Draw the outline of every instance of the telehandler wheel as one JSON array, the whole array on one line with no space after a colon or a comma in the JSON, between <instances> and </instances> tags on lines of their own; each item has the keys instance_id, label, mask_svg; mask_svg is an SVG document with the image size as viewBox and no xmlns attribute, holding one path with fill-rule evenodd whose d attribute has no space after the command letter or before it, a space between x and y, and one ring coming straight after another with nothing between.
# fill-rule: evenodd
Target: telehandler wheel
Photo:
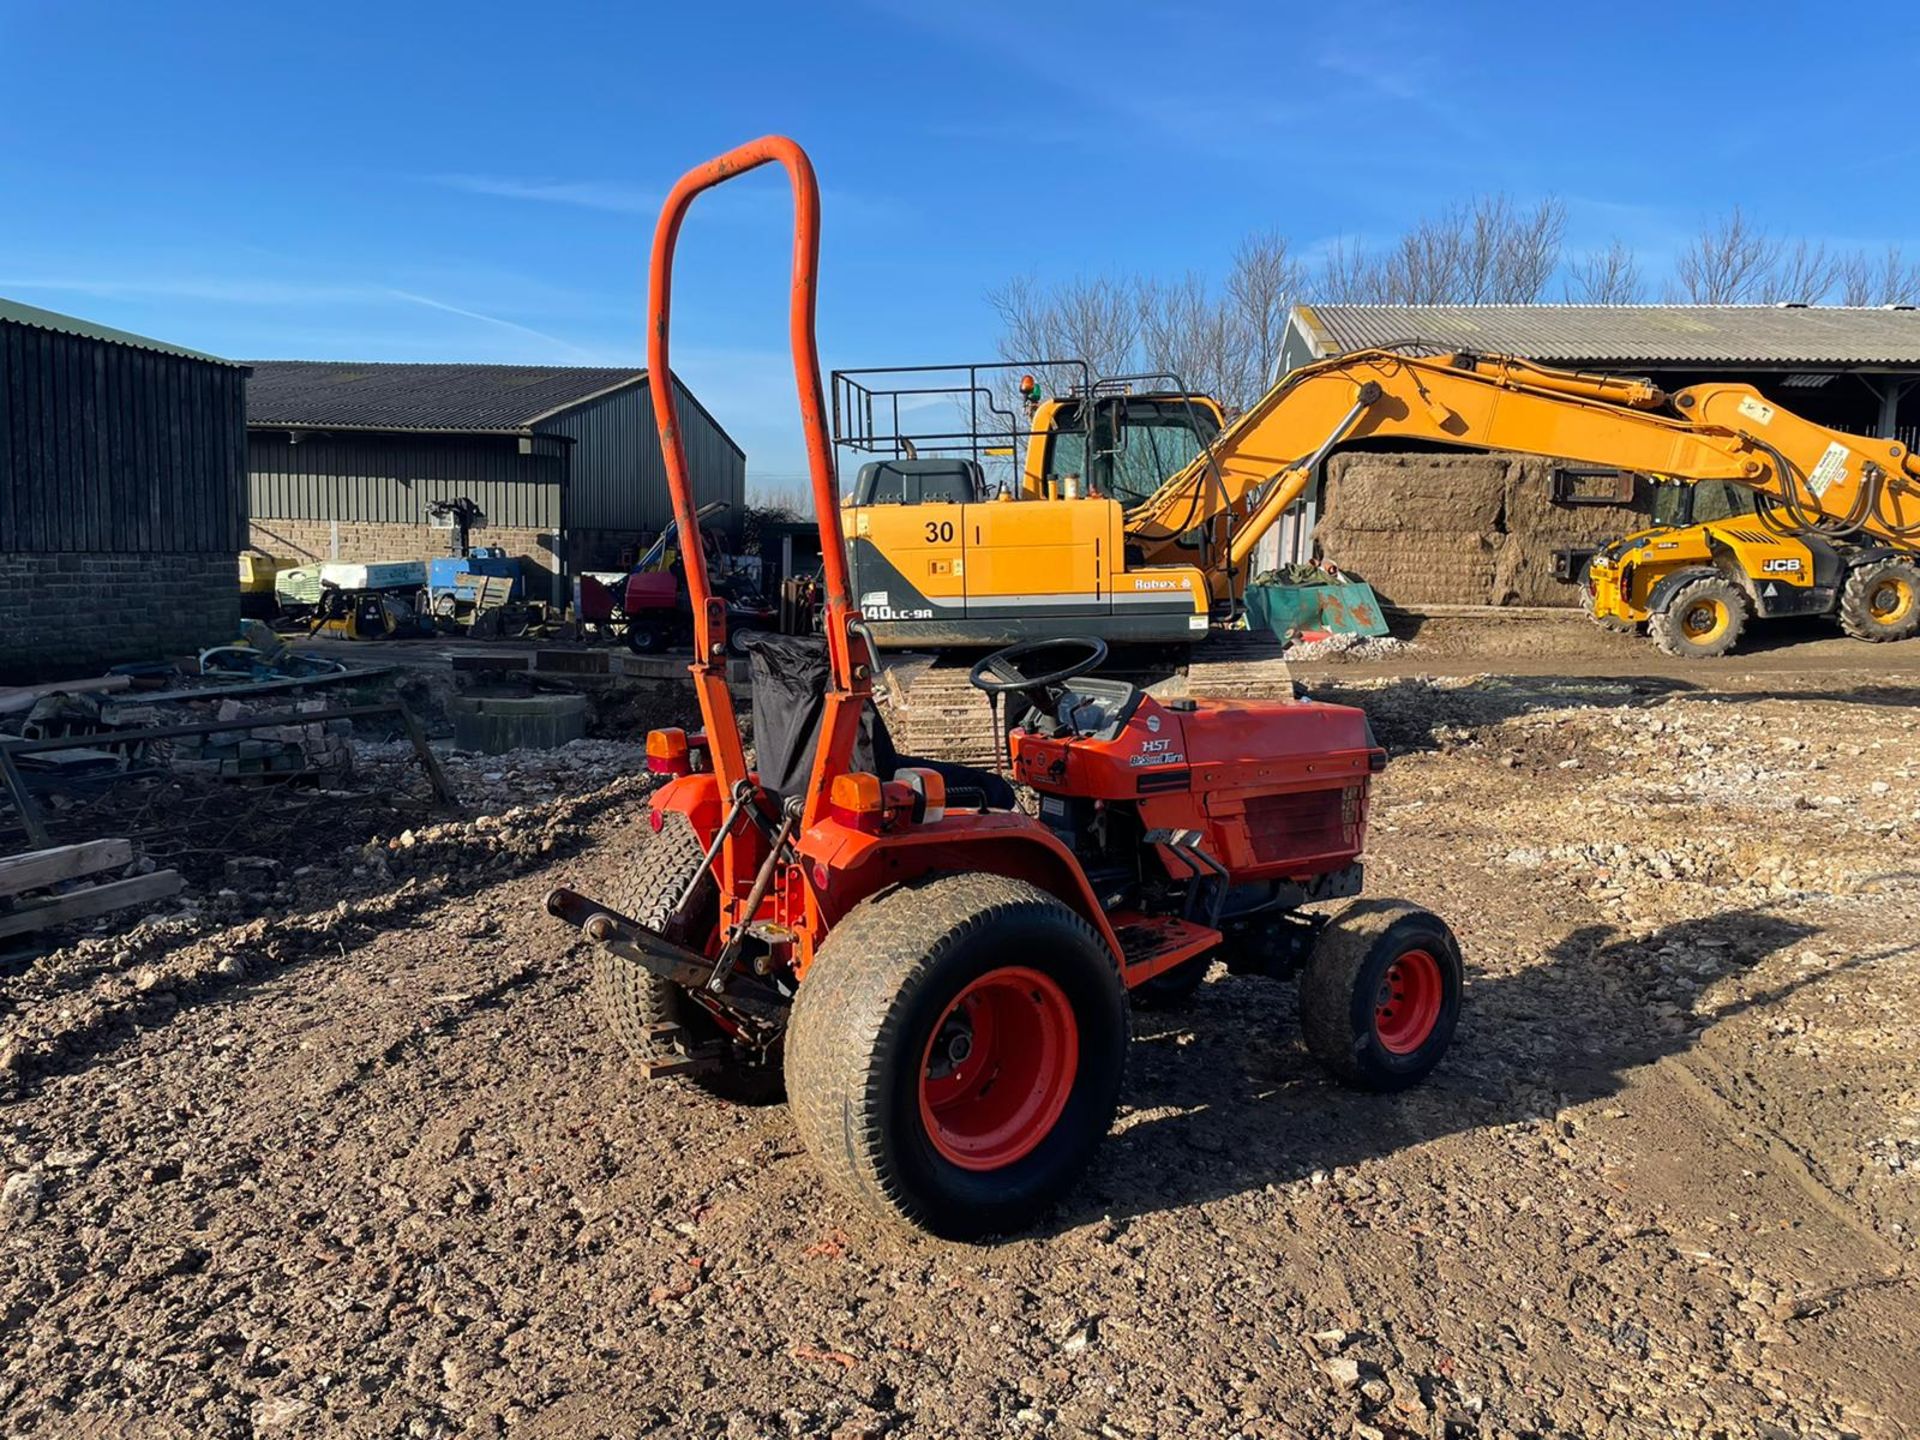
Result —
<instances>
[{"instance_id":1,"label":"telehandler wheel","mask_svg":"<svg viewBox=\"0 0 1920 1440\"><path fill-rule=\"evenodd\" d=\"M680 1053L655 1037L655 1026L680 1025L694 1046L725 1039L718 1022L677 987L619 956L597 949L593 964L593 989L607 1024L636 1061L673 1059ZM655 929L665 923L685 886L700 869L704 851L685 815L668 810L660 833L635 856L608 894L608 904L628 917ZM773 1104L784 1098L784 1077L778 1053L757 1064L729 1058L716 1069L694 1074L692 1082L720 1098L744 1105ZM717 891L709 877L695 894L695 929L717 925Z\"/></svg>"},{"instance_id":2,"label":"telehandler wheel","mask_svg":"<svg viewBox=\"0 0 1920 1440\"><path fill-rule=\"evenodd\" d=\"M1663 652L1679 658L1714 658L1726 655L1737 644L1749 616L1748 598L1733 581L1717 576L1706 576L1686 584L1673 594L1667 606L1649 617L1649 635Z\"/></svg>"},{"instance_id":3,"label":"telehandler wheel","mask_svg":"<svg viewBox=\"0 0 1920 1440\"><path fill-rule=\"evenodd\" d=\"M1153 977L1132 988L1127 994L1136 1009L1151 1010L1173 1009L1188 1000L1204 981L1215 956L1210 951Z\"/></svg>"},{"instance_id":4,"label":"telehandler wheel","mask_svg":"<svg viewBox=\"0 0 1920 1440\"><path fill-rule=\"evenodd\" d=\"M1839 612L1842 629L1851 637L1876 643L1909 638L1920 632L1920 566L1909 560L1888 558L1860 565L1848 574L1842 590Z\"/></svg>"},{"instance_id":5,"label":"telehandler wheel","mask_svg":"<svg viewBox=\"0 0 1920 1440\"><path fill-rule=\"evenodd\" d=\"M1342 1081L1382 1093L1399 1090L1418 1082L1440 1061L1451 1041L1461 1006L1463 967L1457 941L1440 917L1398 899L1360 899L1345 907L1321 934L1299 986L1302 1032L1312 1054Z\"/></svg>"},{"instance_id":6,"label":"telehandler wheel","mask_svg":"<svg viewBox=\"0 0 1920 1440\"><path fill-rule=\"evenodd\" d=\"M951 1239L974 1239L1031 1225L1079 1178L1111 1123L1124 1071L1129 1032L1126 997L1113 961L1092 926L1045 891L1021 881L983 872L941 876L880 893L862 902L834 927L800 982L786 1041L786 1073L795 1125L828 1181L886 1217Z\"/></svg>"}]
</instances>

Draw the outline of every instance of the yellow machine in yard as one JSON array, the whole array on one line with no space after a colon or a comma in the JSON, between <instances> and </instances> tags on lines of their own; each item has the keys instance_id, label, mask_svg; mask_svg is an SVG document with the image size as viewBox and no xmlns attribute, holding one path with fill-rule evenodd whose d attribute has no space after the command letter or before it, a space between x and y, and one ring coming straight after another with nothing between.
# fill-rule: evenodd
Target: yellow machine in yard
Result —
<instances>
[{"instance_id":1,"label":"yellow machine in yard","mask_svg":"<svg viewBox=\"0 0 1920 1440\"><path fill-rule=\"evenodd\" d=\"M1849 633L1867 640L1901 639L1920 630L1920 466L1900 442L1832 431L1787 412L1744 384L1702 384L1670 396L1647 381L1558 370L1506 355L1463 353L1423 356L1372 348L1293 370L1229 426L1211 432L1218 406L1180 390L1139 393L1107 381L1050 403L1027 391L1028 429L1011 431L1027 441L1021 475L990 492L980 457L983 430L909 437L898 429L900 392L835 377L836 439L852 450L888 455L861 467L846 515L856 597L882 647L986 645L1071 631L1117 640L1190 643L1239 610L1255 545L1310 485L1321 461L1337 449L1371 443L1512 451L1601 466L1709 489L1725 516L1681 515L1601 549L1588 569L1589 607L1600 622L1646 629L1672 655L1724 655L1751 617L1836 614ZM1184 435L1193 457L1153 475L1155 458L1177 458L1172 436ZM894 434L880 434L873 421L891 398ZM920 446L974 451L974 455L921 457Z\"/></svg>"}]
</instances>

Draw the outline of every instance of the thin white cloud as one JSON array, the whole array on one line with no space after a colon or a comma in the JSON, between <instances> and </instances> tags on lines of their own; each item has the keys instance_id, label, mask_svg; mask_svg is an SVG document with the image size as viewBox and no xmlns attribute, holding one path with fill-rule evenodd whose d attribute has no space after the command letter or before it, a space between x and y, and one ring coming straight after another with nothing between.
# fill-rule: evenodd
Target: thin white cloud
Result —
<instances>
[{"instance_id":1,"label":"thin white cloud","mask_svg":"<svg viewBox=\"0 0 1920 1440\"><path fill-rule=\"evenodd\" d=\"M623 214L648 214L657 212L664 198L659 192L615 181L532 179L472 174L449 174L430 177L432 183L453 190L481 196L575 206Z\"/></svg>"},{"instance_id":2,"label":"thin white cloud","mask_svg":"<svg viewBox=\"0 0 1920 1440\"><path fill-rule=\"evenodd\" d=\"M615 180L597 179L562 179L469 174L443 174L425 177L428 183L461 193L490 198L569 206L625 215L656 216L665 198L661 191ZM788 202L785 184L766 183L730 188L700 198L698 212L758 220L773 213L784 213ZM907 207L897 199L830 188L822 190L822 206L830 216L867 222L897 219L907 213Z\"/></svg>"},{"instance_id":3,"label":"thin white cloud","mask_svg":"<svg viewBox=\"0 0 1920 1440\"><path fill-rule=\"evenodd\" d=\"M0 292L18 294L81 295L103 300L140 301L183 301L244 308L262 312L334 310L349 306L391 309L397 303L458 317L540 342L565 357L590 363L605 363L605 352L586 348L551 332L417 291L373 283L307 283L258 278L227 278L186 275L125 277L26 272L0 273Z\"/></svg>"},{"instance_id":4,"label":"thin white cloud","mask_svg":"<svg viewBox=\"0 0 1920 1440\"><path fill-rule=\"evenodd\" d=\"M583 359L598 361L602 356L562 338L520 323L462 307L424 295L397 289L389 289L384 293L409 303L465 318L537 339Z\"/></svg>"}]
</instances>

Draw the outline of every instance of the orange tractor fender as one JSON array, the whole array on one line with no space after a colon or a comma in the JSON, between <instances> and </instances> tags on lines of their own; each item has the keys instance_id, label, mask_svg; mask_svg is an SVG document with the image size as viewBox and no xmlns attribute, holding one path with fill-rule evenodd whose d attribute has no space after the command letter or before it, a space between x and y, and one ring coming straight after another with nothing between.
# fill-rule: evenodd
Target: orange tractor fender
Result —
<instances>
[{"instance_id":1,"label":"orange tractor fender","mask_svg":"<svg viewBox=\"0 0 1920 1440\"><path fill-rule=\"evenodd\" d=\"M819 924L807 951L854 906L880 892L937 873L988 872L1024 880L1052 894L1093 926L1119 967L1123 952L1115 931L1067 846L1050 832L1037 829L1019 813L949 813L938 825L899 824L880 833L869 833L829 817L799 834L796 847L814 895ZM712 773L697 773L668 780L649 800L656 831L666 811L684 813L700 843L709 846L728 809Z\"/></svg>"},{"instance_id":2,"label":"orange tractor fender","mask_svg":"<svg viewBox=\"0 0 1920 1440\"><path fill-rule=\"evenodd\" d=\"M939 825L901 825L882 834L871 834L829 819L801 833L798 848L817 893L831 892L841 912L824 916L829 924L837 922L845 911L880 891L936 874L983 871L1025 881L1053 895L1092 925L1119 968L1124 959L1119 939L1069 848L1049 831L1038 828L1024 815L1003 812L949 813ZM821 882L833 875L831 887Z\"/></svg>"}]
</instances>

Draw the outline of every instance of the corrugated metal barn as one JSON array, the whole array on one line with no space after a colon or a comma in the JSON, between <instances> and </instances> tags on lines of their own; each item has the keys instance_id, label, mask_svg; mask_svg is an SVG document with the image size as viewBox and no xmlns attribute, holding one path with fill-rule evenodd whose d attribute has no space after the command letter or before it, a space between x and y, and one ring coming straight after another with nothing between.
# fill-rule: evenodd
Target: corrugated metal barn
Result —
<instances>
[{"instance_id":1,"label":"corrugated metal barn","mask_svg":"<svg viewBox=\"0 0 1920 1440\"><path fill-rule=\"evenodd\" d=\"M446 553L447 536L427 527L427 506L469 497L488 518L472 539L522 557L538 593L562 601L574 572L613 568L665 526L672 514L644 370L614 368L256 361L248 398L248 438L253 546L285 559L395 560ZM736 523L744 501L745 453L676 378L682 428L699 501L727 500Z\"/></svg>"},{"instance_id":2,"label":"corrugated metal barn","mask_svg":"<svg viewBox=\"0 0 1920 1440\"><path fill-rule=\"evenodd\" d=\"M246 531L245 366L20 303L0 300L0 676L72 674L126 659L153 658L231 639L239 620L236 558Z\"/></svg>"}]
</instances>

